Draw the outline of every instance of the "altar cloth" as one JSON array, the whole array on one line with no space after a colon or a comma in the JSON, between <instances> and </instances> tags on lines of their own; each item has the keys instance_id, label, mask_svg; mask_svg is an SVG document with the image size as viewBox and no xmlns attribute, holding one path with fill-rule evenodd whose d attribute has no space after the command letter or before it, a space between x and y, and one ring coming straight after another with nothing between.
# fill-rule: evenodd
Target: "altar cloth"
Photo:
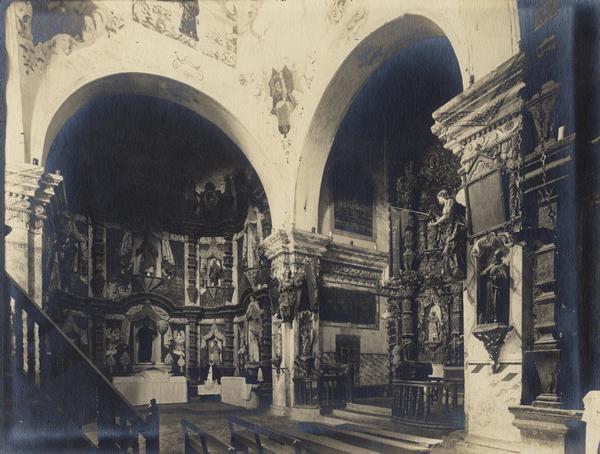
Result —
<instances>
[{"instance_id":1,"label":"altar cloth","mask_svg":"<svg viewBox=\"0 0 600 454\"><path fill-rule=\"evenodd\" d=\"M146 370L137 375L125 377L112 377L113 384L124 396L132 405L148 405L151 399L155 398L158 404L175 403L187 403L187 381L185 376L171 376L160 371Z\"/></svg>"}]
</instances>

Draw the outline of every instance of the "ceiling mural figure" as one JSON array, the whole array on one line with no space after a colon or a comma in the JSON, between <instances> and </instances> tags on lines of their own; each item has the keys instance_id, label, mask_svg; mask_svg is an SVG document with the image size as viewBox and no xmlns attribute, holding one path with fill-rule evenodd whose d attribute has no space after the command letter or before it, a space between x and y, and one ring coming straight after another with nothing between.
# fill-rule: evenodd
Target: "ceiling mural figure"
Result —
<instances>
[{"instance_id":1,"label":"ceiling mural figure","mask_svg":"<svg viewBox=\"0 0 600 454\"><path fill-rule=\"evenodd\" d=\"M270 91L270 95L272 99L272 106L271 113L277 117L279 132L286 138L291 129L290 116L297 106L297 102L294 96L294 78L290 69L285 65L280 72L273 68L271 78L269 83Z\"/></svg>"}]
</instances>

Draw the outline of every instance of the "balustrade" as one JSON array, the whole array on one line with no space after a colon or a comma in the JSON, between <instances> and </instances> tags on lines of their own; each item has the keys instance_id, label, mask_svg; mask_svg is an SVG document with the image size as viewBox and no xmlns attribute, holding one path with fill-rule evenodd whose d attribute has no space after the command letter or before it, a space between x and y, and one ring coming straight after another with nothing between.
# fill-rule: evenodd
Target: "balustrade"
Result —
<instances>
[{"instance_id":1,"label":"balustrade","mask_svg":"<svg viewBox=\"0 0 600 454\"><path fill-rule=\"evenodd\" d=\"M464 427L464 384L463 380L432 379L428 381L393 380L392 384L393 395L392 419L398 422L411 424L415 423L437 428L460 429Z\"/></svg>"}]
</instances>

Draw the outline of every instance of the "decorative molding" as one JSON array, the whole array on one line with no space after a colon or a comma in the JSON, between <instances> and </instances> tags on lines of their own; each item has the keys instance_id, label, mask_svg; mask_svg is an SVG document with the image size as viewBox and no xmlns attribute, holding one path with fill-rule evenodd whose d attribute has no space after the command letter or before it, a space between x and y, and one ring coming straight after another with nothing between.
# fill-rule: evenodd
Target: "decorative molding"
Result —
<instances>
[{"instance_id":1,"label":"decorative molding","mask_svg":"<svg viewBox=\"0 0 600 454\"><path fill-rule=\"evenodd\" d=\"M12 228L19 227L40 233L45 221L48 220L52 221L53 213L63 212L66 201L62 176L44 171L42 167L26 164L7 166L5 175L5 201L7 214L6 221Z\"/></svg>"},{"instance_id":2,"label":"decorative molding","mask_svg":"<svg viewBox=\"0 0 600 454\"><path fill-rule=\"evenodd\" d=\"M512 153L505 148L514 148L513 137L520 135L524 102L520 94L525 85L523 78L523 72L525 60L524 54L518 54L500 66L486 77L433 113L435 123L431 131L443 141L445 147L461 159L462 172L465 173L479 154L497 155L499 147L504 156Z\"/></svg>"}]
</instances>

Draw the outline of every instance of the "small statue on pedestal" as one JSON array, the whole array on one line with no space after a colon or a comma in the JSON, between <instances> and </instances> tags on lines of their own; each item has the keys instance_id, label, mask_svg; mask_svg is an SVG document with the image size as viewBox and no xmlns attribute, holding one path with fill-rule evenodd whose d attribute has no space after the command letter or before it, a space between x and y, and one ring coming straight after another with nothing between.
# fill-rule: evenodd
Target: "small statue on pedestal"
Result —
<instances>
[{"instance_id":1,"label":"small statue on pedestal","mask_svg":"<svg viewBox=\"0 0 600 454\"><path fill-rule=\"evenodd\" d=\"M507 323L506 310L509 300L509 267L503 262L504 252L502 249L497 249L494 253L492 263L480 273L481 285L485 284L485 302L484 311L479 315L479 323Z\"/></svg>"},{"instance_id":2,"label":"small statue on pedestal","mask_svg":"<svg viewBox=\"0 0 600 454\"><path fill-rule=\"evenodd\" d=\"M429 223L429 227L439 227L446 224L446 230L442 237L443 241L443 254L444 273L448 276L457 279L464 279L466 276L466 221L464 211L464 207L455 201L446 190L441 190L437 195L438 202L442 207L442 215L435 220Z\"/></svg>"}]
</instances>

